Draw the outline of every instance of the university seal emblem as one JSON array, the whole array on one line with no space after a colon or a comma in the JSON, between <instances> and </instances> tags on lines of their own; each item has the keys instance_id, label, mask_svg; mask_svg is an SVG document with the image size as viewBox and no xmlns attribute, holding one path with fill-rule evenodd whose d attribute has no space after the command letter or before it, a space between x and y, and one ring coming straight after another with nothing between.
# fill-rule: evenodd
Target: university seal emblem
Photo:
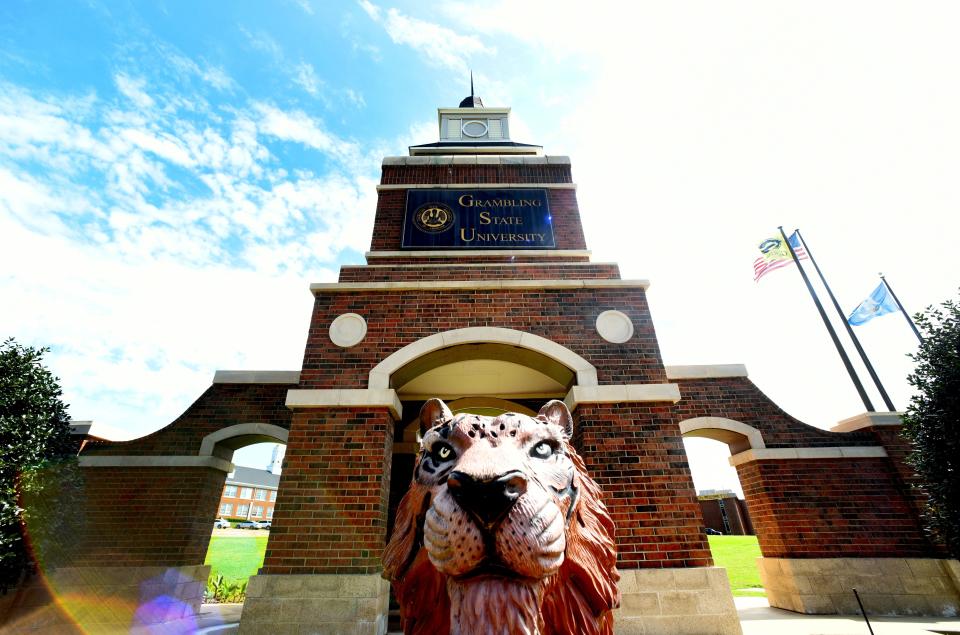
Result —
<instances>
[{"instance_id":1,"label":"university seal emblem","mask_svg":"<svg viewBox=\"0 0 960 635\"><path fill-rule=\"evenodd\" d=\"M455 219L455 215L452 209L448 206L441 203L432 202L423 205L417 209L413 217L414 223L418 229L424 232L433 233L440 233L449 229L453 226Z\"/></svg>"}]
</instances>

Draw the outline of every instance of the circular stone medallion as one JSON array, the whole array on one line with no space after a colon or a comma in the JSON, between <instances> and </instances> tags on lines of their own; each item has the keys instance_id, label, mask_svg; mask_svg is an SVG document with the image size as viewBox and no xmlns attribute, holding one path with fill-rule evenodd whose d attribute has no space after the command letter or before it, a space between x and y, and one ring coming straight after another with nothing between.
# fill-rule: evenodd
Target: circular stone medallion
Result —
<instances>
[{"instance_id":1,"label":"circular stone medallion","mask_svg":"<svg viewBox=\"0 0 960 635\"><path fill-rule=\"evenodd\" d=\"M612 343L623 343L628 341L632 336L634 332L634 327L629 317L622 312L614 310L609 310L601 313L596 320L596 330L602 338Z\"/></svg>"},{"instance_id":2,"label":"circular stone medallion","mask_svg":"<svg viewBox=\"0 0 960 635\"><path fill-rule=\"evenodd\" d=\"M339 316L332 321L329 330L329 335L330 339L335 345L345 348L353 346L357 344L363 340L367 331L367 325L363 317L354 313L347 313Z\"/></svg>"}]
</instances>

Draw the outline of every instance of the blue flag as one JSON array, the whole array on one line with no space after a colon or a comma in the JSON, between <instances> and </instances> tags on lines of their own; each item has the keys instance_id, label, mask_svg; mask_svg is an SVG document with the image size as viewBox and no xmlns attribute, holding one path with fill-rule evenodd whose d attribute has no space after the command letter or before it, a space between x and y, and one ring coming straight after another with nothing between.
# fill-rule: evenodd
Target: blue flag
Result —
<instances>
[{"instance_id":1,"label":"blue flag","mask_svg":"<svg viewBox=\"0 0 960 635\"><path fill-rule=\"evenodd\" d=\"M875 317L898 311L899 307L883 282L881 282L879 286L852 312L848 318L848 323L855 326L863 324Z\"/></svg>"}]
</instances>

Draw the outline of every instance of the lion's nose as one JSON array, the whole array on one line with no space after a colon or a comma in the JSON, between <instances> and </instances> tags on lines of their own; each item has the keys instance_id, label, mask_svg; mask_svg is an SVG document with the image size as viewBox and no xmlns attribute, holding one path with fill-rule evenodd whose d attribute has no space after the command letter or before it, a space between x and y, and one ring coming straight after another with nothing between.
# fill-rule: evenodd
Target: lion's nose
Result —
<instances>
[{"instance_id":1,"label":"lion's nose","mask_svg":"<svg viewBox=\"0 0 960 635\"><path fill-rule=\"evenodd\" d=\"M452 496L463 509L472 515L485 526L493 525L502 519L518 499L526 492L527 479L518 471L510 472L503 475L484 480L478 480L463 472L454 471L448 477L447 486Z\"/></svg>"}]
</instances>

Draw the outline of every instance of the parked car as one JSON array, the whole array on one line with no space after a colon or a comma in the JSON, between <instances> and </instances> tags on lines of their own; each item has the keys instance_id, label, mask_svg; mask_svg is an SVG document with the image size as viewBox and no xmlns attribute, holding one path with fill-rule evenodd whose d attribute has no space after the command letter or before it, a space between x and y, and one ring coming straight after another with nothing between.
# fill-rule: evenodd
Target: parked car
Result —
<instances>
[{"instance_id":1,"label":"parked car","mask_svg":"<svg viewBox=\"0 0 960 635\"><path fill-rule=\"evenodd\" d=\"M705 533L709 535L722 535L724 534L720 531L716 530L712 528L705 528Z\"/></svg>"},{"instance_id":2,"label":"parked car","mask_svg":"<svg viewBox=\"0 0 960 635\"><path fill-rule=\"evenodd\" d=\"M238 523L237 528L242 529L270 529L270 522L261 520L246 520Z\"/></svg>"},{"instance_id":3,"label":"parked car","mask_svg":"<svg viewBox=\"0 0 960 635\"><path fill-rule=\"evenodd\" d=\"M228 520L221 518L217 518L214 523L214 529L218 528L225 529L230 528L230 524Z\"/></svg>"}]
</instances>

